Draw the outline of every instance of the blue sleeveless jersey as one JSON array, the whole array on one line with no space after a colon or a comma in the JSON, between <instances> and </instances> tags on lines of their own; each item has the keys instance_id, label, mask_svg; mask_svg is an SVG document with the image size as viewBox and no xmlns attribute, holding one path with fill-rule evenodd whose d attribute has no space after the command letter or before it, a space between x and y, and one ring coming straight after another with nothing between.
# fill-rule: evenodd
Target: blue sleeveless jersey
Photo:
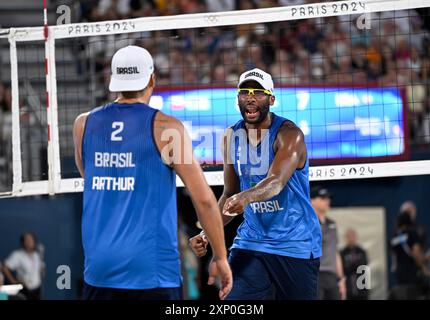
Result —
<instances>
[{"instance_id":1,"label":"blue sleeveless jersey","mask_svg":"<svg viewBox=\"0 0 430 320\"><path fill-rule=\"evenodd\" d=\"M310 201L309 180L308 176L309 162L307 158L304 168L296 170L282 191L276 196L265 201L251 203L245 209L243 222L238 229L237 235L233 242L232 249L239 248L298 258L320 257L322 253L321 243L322 239L321 231L317 216L312 207ZM269 132L265 134L259 145L255 147L249 144L245 127L245 123L242 119L232 127L233 131L230 147L230 156L234 165L235 171L239 178L241 191L251 188L266 177L275 155L273 147L279 128L287 119L283 118L272 113L273 117Z\"/></svg>"},{"instance_id":2,"label":"blue sleeveless jersey","mask_svg":"<svg viewBox=\"0 0 430 320\"><path fill-rule=\"evenodd\" d=\"M131 289L144 289L164 287L179 287L181 282L177 235L176 179L174 171L163 163L153 137L153 122L157 111L144 104L123 104L111 103L93 110L87 117L82 147L85 175L82 226L82 235L85 258L84 280L90 285L101 287Z\"/></svg>"}]
</instances>

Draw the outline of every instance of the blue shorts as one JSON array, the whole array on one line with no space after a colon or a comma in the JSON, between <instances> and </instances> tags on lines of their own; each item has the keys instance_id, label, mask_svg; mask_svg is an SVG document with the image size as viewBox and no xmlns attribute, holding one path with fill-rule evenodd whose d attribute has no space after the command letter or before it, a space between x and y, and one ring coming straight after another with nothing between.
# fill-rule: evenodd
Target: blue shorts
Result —
<instances>
[{"instance_id":1,"label":"blue shorts","mask_svg":"<svg viewBox=\"0 0 430 320\"><path fill-rule=\"evenodd\" d=\"M84 300L183 300L182 287L172 288L164 288L144 289L140 290L132 289L121 289L98 287L92 286L84 282L83 295Z\"/></svg>"},{"instance_id":2,"label":"blue shorts","mask_svg":"<svg viewBox=\"0 0 430 320\"><path fill-rule=\"evenodd\" d=\"M233 274L233 287L226 300L262 300L266 299L289 300L316 300L318 291L319 258L302 259L249 250L239 249L234 249L230 252L229 261Z\"/></svg>"}]
</instances>

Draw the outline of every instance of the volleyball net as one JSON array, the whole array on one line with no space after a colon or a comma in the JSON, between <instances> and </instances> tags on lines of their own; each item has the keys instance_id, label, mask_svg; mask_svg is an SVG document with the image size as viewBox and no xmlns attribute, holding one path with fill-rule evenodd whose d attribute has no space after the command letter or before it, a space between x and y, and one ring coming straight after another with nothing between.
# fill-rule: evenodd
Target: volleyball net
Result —
<instances>
[{"instance_id":1,"label":"volleyball net","mask_svg":"<svg viewBox=\"0 0 430 320\"><path fill-rule=\"evenodd\" d=\"M182 120L192 137L195 154L205 170L205 175L210 185L222 185L222 157L220 153L220 141L224 130L241 118L237 103L237 81L242 72L257 67L270 73L274 79L276 101L272 111L294 121L304 133L311 163L310 180L358 179L430 174L430 159L425 155L430 145L430 115L429 84L430 70L429 3L425 0L366 0L329 2L261 9L155 17L50 26L46 35L43 27L9 29L0 34L1 56L3 82L9 83L12 100L11 113L3 128L0 164L4 163L0 183L1 196L20 196L83 191L83 182L74 164L73 123L77 115L113 100L117 97L108 91L111 57L116 50L127 45L144 46L153 55L157 80L150 106Z\"/></svg>"}]
</instances>

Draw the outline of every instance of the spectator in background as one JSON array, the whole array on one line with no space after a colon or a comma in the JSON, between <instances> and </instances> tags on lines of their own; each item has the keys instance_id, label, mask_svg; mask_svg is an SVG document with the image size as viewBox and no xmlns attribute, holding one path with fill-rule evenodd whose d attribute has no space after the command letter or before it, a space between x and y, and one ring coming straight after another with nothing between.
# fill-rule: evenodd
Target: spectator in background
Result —
<instances>
[{"instance_id":1,"label":"spectator in background","mask_svg":"<svg viewBox=\"0 0 430 320\"><path fill-rule=\"evenodd\" d=\"M2 271L3 268L1 262L0 264L0 285L1 287L4 283L4 277Z\"/></svg>"},{"instance_id":2,"label":"spectator in background","mask_svg":"<svg viewBox=\"0 0 430 320\"><path fill-rule=\"evenodd\" d=\"M189 246L188 241L190 234L188 227L182 218L182 214L180 212L178 215L178 240L180 249L181 269L181 273L183 277L183 300L195 300L199 299L200 295L200 278L199 274L200 262Z\"/></svg>"},{"instance_id":3,"label":"spectator in background","mask_svg":"<svg viewBox=\"0 0 430 320\"><path fill-rule=\"evenodd\" d=\"M4 278L1 269L2 271L2 266L0 262L0 289L3 286L4 282ZM8 295L5 293L4 293L0 290L0 300L6 300L8 299Z\"/></svg>"},{"instance_id":4,"label":"spectator in background","mask_svg":"<svg viewBox=\"0 0 430 320\"><path fill-rule=\"evenodd\" d=\"M395 55L396 61L401 62L405 62L411 59L411 50L410 45L406 38L404 37L399 36L396 41L396 44L395 49L396 47Z\"/></svg>"},{"instance_id":5,"label":"spectator in background","mask_svg":"<svg viewBox=\"0 0 430 320\"><path fill-rule=\"evenodd\" d=\"M306 0L280 0L278 1L280 5L285 6L289 6L305 4L306 2Z\"/></svg>"},{"instance_id":6,"label":"spectator in background","mask_svg":"<svg viewBox=\"0 0 430 320\"><path fill-rule=\"evenodd\" d=\"M214 12L231 11L235 9L235 0L220 0L216 1L210 0L206 0L205 2L208 11Z\"/></svg>"},{"instance_id":7,"label":"spectator in background","mask_svg":"<svg viewBox=\"0 0 430 320\"><path fill-rule=\"evenodd\" d=\"M277 53L276 59L274 63L270 68L272 76L274 81L283 85L288 84L296 84L300 82L298 78L294 72L294 65L289 62L288 53L284 50L279 50Z\"/></svg>"},{"instance_id":8,"label":"spectator in background","mask_svg":"<svg viewBox=\"0 0 430 320\"><path fill-rule=\"evenodd\" d=\"M332 73L332 77L334 78L334 83L352 84L353 82L353 78L351 64L352 66L351 58L348 56L345 56L338 58L337 70Z\"/></svg>"},{"instance_id":9,"label":"spectator in background","mask_svg":"<svg viewBox=\"0 0 430 320\"><path fill-rule=\"evenodd\" d=\"M411 48L410 56L407 61L407 68L412 72L419 76L421 75L421 71L423 66L419 51L417 47L413 46Z\"/></svg>"},{"instance_id":10,"label":"spectator in background","mask_svg":"<svg viewBox=\"0 0 430 320\"><path fill-rule=\"evenodd\" d=\"M0 83L0 111L7 112L11 112L11 92L10 88L9 88L1 82Z\"/></svg>"},{"instance_id":11,"label":"spectator in background","mask_svg":"<svg viewBox=\"0 0 430 320\"><path fill-rule=\"evenodd\" d=\"M345 232L346 245L344 249L340 253L342 260L344 273L346 278L347 298L349 300L368 300L368 290L364 289L357 289L357 271L359 266L368 264L367 256L366 252L362 247L358 245L357 240L357 234L354 229L350 228Z\"/></svg>"},{"instance_id":12,"label":"spectator in background","mask_svg":"<svg viewBox=\"0 0 430 320\"><path fill-rule=\"evenodd\" d=\"M366 50L365 46L361 45L356 45L352 47L351 52L351 58L352 68L359 71L365 71L367 68L367 63L368 63L366 55ZM390 57L390 61L392 60Z\"/></svg>"},{"instance_id":13,"label":"spectator in background","mask_svg":"<svg viewBox=\"0 0 430 320\"><path fill-rule=\"evenodd\" d=\"M404 65L404 71L408 76L408 84L406 88L406 93L409 110L409 125L411 133L411 138L416 141L418 137L425 137L425 129L426 104L428 96L427 92L426 83L422 78L424 66L418 51L417 47L412 47L409 59L403 63Z\"/></svg>"},{"instance_id":14,"label":"spectator in background","mask_svg":"<svg viewBox=\"0 0 430 320\"><path fill-rule=\"evenodd\" d=\"M207 11L205 3L201 1L197 0L175 0L175 5L178 10L177 14L189 14Z\"/></svg>"},{"instance_id":15,"label":"spectator in background","mask_svg":"<svg viewBox=\"0 0 430 320\"><path fill-rule=\"evenodd\" d=\"M319 29L319 25L317 28L315 19L309 19L307 20L301 20L299 24L299 29L298 40L309 53L314 54L317 50L319 41L323 40L323 35Z\"/></svg>"},{"instance_id":16,"label":"spectator in background","mask_svg":"<svg viewBox=\"0 0 430 320\"><path fill-rule=\"evenodd\" d=\"M22 284L25 288L20 292L29 300L41 300L41 292L42 278L44 271L44 263L40 254L37 249L37 243L34 234L28 232L21 235L20 239L21 249L13 251L5 261L3 269L5 275L8 281L12 284Z\"/></svg>"},{"instance_id":17,"label":"spectator in background","mask_svg":"<svg viewBox=\"0 0 430 320\"><path fill-rule=\"evenodd\" d=\"M417 224L417 209L415 203L409 200L403 203L400 208L400 213L404 213L409 215L411 219L412 223L412 227L416 233L419 241L423 248L425 250L427 246L427 238L426 231L425 227L419 224Z\"/></svg>"},{"instance_id":18,"label":"spectator in background","mask_svg":"<svg viewBox=\"0 0 430 320\"><path fill-rule=\"evenodd\" d=\"M416 232L410 214L401 211L397 217L397 230L390 242L392 254L392 271L394 272L396 280L396 285L391 292L390 298L394 300L413 300L420 299L423 294L424 283L430 275L430 271L427 269L426 264L423 247Z\"/></svg>"},{"instance_id":19,"label":"spectator in background","mask_svg":"<svg viewBox=\"0 0 430 320\"><path fill-rule=\"evenodd\" d=\"M7 87L0 81L0 143L2 146L0 149L0 157L4 157L6 153L6 139L10 137L11 131L11 90Z\"/></svg>"},{"instance_id":20,"label":"spectator in background","mask_svg":"<svg viewBox=\"0 0 430 320\"><path fill-rule=\"evenodd\" d=\"M100 16L101 16L103 20L114 20L126 18L130 13L131 10L130 5L130 0L100 0L98 3L98 12Z\"/></svg>"},{"instance_id":21,"label":"spectator in background","mask_svg":"<svg viewBox=\"0 0 430 320\"><path fill-rule=\"evenodd\" d=\"M400 213L405 213L409 215L412 221L412 227L416 234L418 238L418 242L419 242L425 255L426 262L428 270L430 267L430 250L427 243L427 234L425 226L417 223L417 209L415 203L409 200L402 203L400 209ZM430 290L430 279L426 279L428 290Z\"/></svg>"},{"instance_id":22,"label":"spectator in background","mask_svg":"<svg viewBox=\"0 0 430 320\"><path fill-rule=\"evenodd\" d=\"M328 190L319 186L317 186L311 189L311 202L320 222L322 233L323 254L320 261L319 286L319 300L333 300L346 299L346 279L343 272L342 260L337 250L338 239L336 222L328 218L326 215L330 209L331 203L331 195Z\"/></svg>"},{"instance_id":23,"label":"spectator in background","mask_svg":"<svg viewBox=\"0 0 430 320\"><path fill-rule=\"evenodd\" d=\"M236 6L236 10L242 10L257 9L258 7L258 5L252 0L241 0L243 1L238 1Z\"/></svg>"}]
</instances>

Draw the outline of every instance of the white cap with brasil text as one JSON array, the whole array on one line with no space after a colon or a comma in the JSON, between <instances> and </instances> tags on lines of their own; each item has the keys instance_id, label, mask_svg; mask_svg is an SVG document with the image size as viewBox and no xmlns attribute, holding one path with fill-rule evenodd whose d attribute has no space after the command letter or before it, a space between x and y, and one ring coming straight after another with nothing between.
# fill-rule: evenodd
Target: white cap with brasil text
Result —
<instances>
[{"instance_id":1,"label":"white cap with brasil text","mask_svg":"<svg viewBox=\"0 0 430 320\"><path fill-rule=\"evenodd\" d=\"M150 53L146 49L136 46L128 46L118 50L113 56L111 64L111 78L109 88L111 92L139 91L143 89L148 85L151 75L154 71L153 59Z\"/></svg>"},{"instance_id":2,"label":"white cap with brasil text","mask_svg":"<svg viewBox=\"0 0 430 320\"><path fill-rule=\"evenodd\" d=\"M254 69L246 71L247 72L242 73L239 79L238 87L240 87L242 83L246 82L247 81L255 81L259 83L264 89L269 90L272 94L273 96L274 92L274 84L271 75L258 68L254 68Z\"/></svg>"}]
</instances>

